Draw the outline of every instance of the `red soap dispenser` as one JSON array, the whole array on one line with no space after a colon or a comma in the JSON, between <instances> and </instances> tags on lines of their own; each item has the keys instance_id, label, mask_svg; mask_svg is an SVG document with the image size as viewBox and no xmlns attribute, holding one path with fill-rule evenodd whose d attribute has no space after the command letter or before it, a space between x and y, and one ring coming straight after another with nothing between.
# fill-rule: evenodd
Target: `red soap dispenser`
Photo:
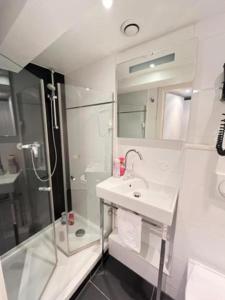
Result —
<instances>
[{"instance_id":1,"label":"red soap dispenser","mask_svg":"<svg viewBox=\"0 0 225 300\"><path fill-rule=\"evenodd\" d=\"M119 156L120 166L120 176L123 176L125 173L125 158L121 156L120 158Z\"/></svg>"}]
</instances>

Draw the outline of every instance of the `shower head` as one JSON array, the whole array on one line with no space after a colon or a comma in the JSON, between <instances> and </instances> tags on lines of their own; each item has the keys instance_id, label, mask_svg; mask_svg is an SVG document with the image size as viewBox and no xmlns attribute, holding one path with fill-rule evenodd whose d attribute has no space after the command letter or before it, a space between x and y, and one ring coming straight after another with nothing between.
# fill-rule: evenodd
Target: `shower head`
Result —
<instances>
[{"instance_id":1,"label":"shower head","mask_svg":"<svg viewBox=\"0 0 225 300\"><path fill-rule=\"evenodd\" d=\"M55 91L56 89L54 85L50 83L49 84L48 82L47 87L50 91Z\"/></svg>"}]
</instances>

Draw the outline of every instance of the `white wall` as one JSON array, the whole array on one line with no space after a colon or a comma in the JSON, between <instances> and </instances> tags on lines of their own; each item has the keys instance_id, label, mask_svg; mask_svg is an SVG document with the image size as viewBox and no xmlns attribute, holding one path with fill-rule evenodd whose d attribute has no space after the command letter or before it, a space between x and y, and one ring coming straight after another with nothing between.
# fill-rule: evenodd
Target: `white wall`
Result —
<instances>
[{"instance_id":1,"label":"white wall","mask_svg":"<svg viewBox=\"0 0 225 300\"><path fill-rule=\"evenodd\" d=\"M191 109L192 99L188 100L185 100L183 104L183 112L182 121L181 138L182 140L186 140L187 138L188 130L189 126L190 114Z\"/></svg>"},{"instance_id":2,"label":"white wall","mask_svg":"<svg viewBox=\"0 0 225 300\"><path fill-rule=\"evenodd\" d=\"M134 163L134 167L135 173L139 176L144 177L147 181L159 183L159 182L168 186L174 186L178 185L180 176L181 158L181 151L182 147L180 142L174 141L166 142L168 141L158 141L140 140L136 139L136 143L134 139L120 139L120 142L118 146L118 153L124 156L129 149L134 148L141 152L144 160L139 160L135 154L130 154L129 161Z\"/></svg>"},{"instance_id":3,"label":"white wall","mask_svg":"<svg viewBox=\"0 0 225 300\"><path fill-rule=\"evenodd\" d=\"M188 142L200 144L198 143L214 145L216 139L218 124L220 119L219 117L221 110L225 108L224 104L219 101L221 93L220 87L222 86L223 76L223 65L225 61L224 56L225 33L223 21L224 15L201 23L196 26L196 34L199 38L198 55L198 61L196 69L196 74L194 84L194 89L199 90L199 93L193 95L192 102L191 120Z\"/></svg>"},{"instance_id":4,"label":"white wall","mask_svg":"<svg viewBox=\"0 0 225 300\"><path fill-rule=\"evenodd\" d=\"M216 132L218 127L218 122L221 118L221 113L225 111L225 104L219 101L222 78L223 65L225 61L225 14L215 18L207 20L196 25L196 35L199 39L197 70L194 85L194 89L198 89L199 93L194 95L192 102L190 127L188 141L196 144L197 147L189 148L185 149L183 182L181 187L178 210L178 214L174 247L174 262L172 276L168 281L167 290L178 300L182 299L186 274L185 275L188 257L196 259L205 264L225 273L225 257L224 253L225 245L225 201L220 198L216 193L216 169L224 163L225 159L221 157L218 162L218 156L215 150L211 150L200 146L200 144L207 144L215 147Z\"/></svg>"},{"instance_id":5,"label":"white wall","mask_svg":"<svg viewBox=\"0 0 225 300\"><path fill-rule=\"evenodd\" d=\"M177 140L181 139L181 128L182 124L183 106L184 99L180 96L168 93L166 95L165 104L164 119L163 138L166 139L173 139Z\"/></svg>"},{"instance_id":6,"label":"white wall","mask_svg":"<svg viewBox=\"0 0 225 300\"><path fill-rule=\"evenodd\" d=\"M111 56L103 59L94 63L81 68L73 72L66 75L65 78L66 83L72 85L91 88L95 90L102 91L115 92L116 81L115 80L115 56Z\"/></svg>"},{"instance_id":7,"label":"white wall","mask_svg":"<svg viewBox=\"0 0 225 300\"><path fill-rule=\"evenodd\" d=\"M163 138L165 139L180 140L186 140L189 119L190 103L190 101L185 101L183 97L169 93L167 93L166 96L165 102L164 117Z\"/></svg>"},{"instance_id":8,"label":"white wall","mask_svg":"<svg viewBox=\"0 0 225 300\"><path fill-rule=\"evenodd\" d=\"M20 12L23 8L27 1L27 0L10 0L6 1L1 1L0 6L1 15L0 22L0 43L3 41L10 28L14 22L16 18Z\"/></svg>"}]
</instances>

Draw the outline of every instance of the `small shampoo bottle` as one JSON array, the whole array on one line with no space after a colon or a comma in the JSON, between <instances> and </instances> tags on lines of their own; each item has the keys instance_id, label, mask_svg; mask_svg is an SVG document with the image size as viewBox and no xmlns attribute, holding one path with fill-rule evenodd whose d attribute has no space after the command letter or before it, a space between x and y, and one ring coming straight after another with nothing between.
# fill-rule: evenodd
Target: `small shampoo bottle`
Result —
<instances>
[{"instance_id":1,"label":"small shampoo bottle","mask_svg":"<svg viewBox=\"0 0 225 300\"><path fill-rule=\"evenodd\" d=\"M114 159L113 168L113 176L116 177L120 177L120 160L117 158Z\"/></svg>"}]
</instances>

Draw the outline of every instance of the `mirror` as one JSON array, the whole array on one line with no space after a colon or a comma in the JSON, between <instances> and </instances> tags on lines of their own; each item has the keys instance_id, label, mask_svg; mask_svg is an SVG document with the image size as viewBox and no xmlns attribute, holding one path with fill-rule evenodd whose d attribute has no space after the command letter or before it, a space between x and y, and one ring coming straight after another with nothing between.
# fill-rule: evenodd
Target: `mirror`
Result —
<instances>
[{"instance_id":1,"label":"mirror","mask_svg":"<svg viewBox=\"0 0 225 300\"><path fill-rule=\"evenodd\" d=\"M0 137L5 137L16 136L16 131L15 122L14 111L12 101L12 94L10 82L10 74L8 71L2 70L0 68Z\"/></svg>"},{"instance_id":2,"label":"mirror","mask_svg":"<svg viewBox=\"0 0 225 300\"><path fill-rule=\"evenodd\" d=\"M185 45L180 45L170 49L162 50L127 61L117 65L117 126L118 137L123 138L168 139L171 140L185 140L187 135L192 95L193 94L192 83L195 71L195 42L194 40Z\"/></svg>"}]
</instances>

